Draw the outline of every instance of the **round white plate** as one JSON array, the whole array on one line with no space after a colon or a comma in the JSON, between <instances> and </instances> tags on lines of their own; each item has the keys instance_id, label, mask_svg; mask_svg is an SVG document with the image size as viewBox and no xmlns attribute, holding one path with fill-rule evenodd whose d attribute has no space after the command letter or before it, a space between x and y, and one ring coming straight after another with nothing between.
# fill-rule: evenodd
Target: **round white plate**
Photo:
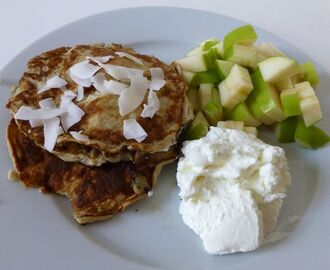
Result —
<instances>
[{"instance_id":1,"label":"round white plate","mask_svg":"<svg viewBox=\"0 0 330 270\"><path fill-rule=\"evenodd\" d=\"M329 168L330 146L317 151L299 149L294 145L283 145L287 153L293 178L293 184L289 191L281 216L280 223L285 223L288 216L297 215L301 217L300 221L291 227L292 231L285 240L265 245L258 250L248 253L223 256L211 256L204 251L200 240L189 228L184 225L178 212L179 199L175 176L176 164L169 165L162 172L153 196L133 205L125 212L108 221L85 226L78 225L72 218L70 205L67 199L56 195L42 195L36 190L24 188L21 184L7 181L7 172L12 166L7 152L5 140L5 130L9 117L4 105L9 95L9 84L16 84L22 73L29 58L44 51L62 46L85 43L114 42L130 46L140 52L154 55L167 62L171 61L182 56L199 42L210 37L223 37L225 33L243 22L217 14L187 9L152 7L148 8L133 8L103 13L80 20L51 33L33 44L15 57L3 70L1 89L1 129L0 236L0 269L145 269L149 268L178 269L330 269L329 247L330 239L330 178ZM325 120L319 125L329 132L330 107L329 80L324 71L319 68L321 82L317 90L322 104ZM308 60L306 56L294 47L280 39L258 28L259 40L272 42L282 50L302 62ZM275 143L272 137L268 136L266 141Z\"/></svg>"}]
</instances>

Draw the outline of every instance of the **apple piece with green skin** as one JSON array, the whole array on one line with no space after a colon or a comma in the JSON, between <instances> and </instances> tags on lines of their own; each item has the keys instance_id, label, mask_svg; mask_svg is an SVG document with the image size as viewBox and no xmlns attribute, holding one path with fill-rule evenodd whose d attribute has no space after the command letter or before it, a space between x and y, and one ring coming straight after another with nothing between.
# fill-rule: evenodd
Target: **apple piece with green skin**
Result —
<instances>
[{"instance_id":1,"label":"apple piece with green skin","mask_svg":"<svg viewBox=\"0 0 330 270\"><path fill-rule=\"evenodd\" d=\"M277 89L281 92L284 90L290 89L294 88L294 84L291 78L289 77L282 79L276 82L275 85Z\"/></svg>"},{"instance_id":2,"label":"apple piece with green skin","mask_svg":"<svg viewBox=\"0 0 330 270\"><path fill-rule=\"evenodd\" d=\"M213 38L206 40L201 44L203 51L207 51L212 47L213 47L219 43L220 41L220 40Z\"/></svg>"},{"instance_id":3,"label":"apple piece with green skin","mask_svg":"<svg viewBox=\"0 0 330 270\"><path fill-rule=\"evenodd\" d=\"M283 143L290 143L295 141L295 133L298 122L298 117L290 117L280 122L276 123L275 126L275 134L278 141L278 142Z\"/></svg>"},{"instance_id":4,"label":"apple piece with green skin","mask_svg":"<svg viewBox=\"0 0 330 270\"><path fill-rule=\"evenodd\" d=\"M313 125L322 119L323 117L319 101L317 97L313 96L314 97L308 97L301 100L300 101L300 108L302 112L303 118L306 126L308 127Z\"/></svg>"},{"instance_id":5,"label":"apple piece with green skin","mask_svg":"<svg viewBox=\"0 0 330 270\"><path fill-rule=\"evenodd\" d=\"M193 140L198 139L205 136L207 134L209 125L208 121L207 121L202 112L198 112L190 125L190 126L188 129L185 137L189 140Z\"/></svg>"},{"instance_id":6,"label":"apple piece with green skin","mask_svg":"<svg viewBox=\"0 0 330 270\"><path fill-rule=\"evenodd\" d=\"M230 71L230 72L226 79L219 84L220 97L222 106L228 109L232 109L241 102L245 100L252 90L253 86L248 70L245 68L235 64Z\"/></svg>"},{"instance_id":7,"label":"apple piece with green skin","mask_svg":"<svg viewBox=\"0 0 330 270\"><path fill-rule=\"evenodd\" d=\"M184 70L192 72L200 72L207 71L208 67L208 64L206 60L207 56L206 58L205 52L204 54L198 55L189 56L181 59L176 60L175 62L181 66Z\"/></svg>"},{"instance_id":8,"label":"apple piece with green skin","mask_svg":"<svg viewBox=\"0 0 330 270\"><path fill-rule=\"evenodd\" d=\"M256 41L257 37L257 35L254 29L251 25L243 25L243 26L236 28L225 35L223 42L224 51L226 52L229 48L235 44L240 44L251 45Z\"/></svg>"},{"instance_id":9,"label":"apple piece with green skin","mask_svg":"<svg viewBox=\"0 0 330 270\"><path fill-rule=\"evenodd\" d=\"M219 83L221 80L216 71L212 70L208 70L210 71L199 72L195 73L194 74L190 81L189 85L191 86L195 86L206 83L210 83L214 84L215 83Z\"/></svg>"},{"instance_id":10,"label":"apple piece with green skin","mask_svg":"<svg viewBox=\"0 0 330 270\"><path fill-rule=\"evenodd\" d=\"M298 93L299 97L301 100L305 98L312 97L316 96L316 95L315 91L311 85L308 81L304 81L304 82L299 83L294 86Z\"/></svg>"},{"instance_id":11,"label":"apple piece with green skin","mask_svg":"<svg viewBox=\"0 0 330 270\"><path fill-rule=\"evenodd\" d=\"M212 90L212 101L216 103L218 106L222 107L221 104L220 95L219 90L213 87Z\"/></svg>"},{"instance_id":12,"label":"apple piece with green skin","mask_svg":"<svg viewBox=\"0 0 330 270\"><path fill-rule=\"evenodd\" d=\"M273 43L267 43L263 42L256 46L260 54L261 54L265 57L268 58L276 56L282 56L286 57L286 55L272 44Z\"/></svg>"},{"instance_id":13,"label":"apple piece with green skin","mask_svg":"<svg viewBox=\"0 0 330 270\"><path fill-rule=\"evenodd\" d=\"M215 67L218 74L221 80L224 80L229 74L231 69L234 65L235 63L227 61L221 60L216 60L215 63Z\"/></svg>"},{"instance_id":14,"label":"apple piece with green skin","mask_svg":"<svg viewBox=\"0 0 330 270\"><path fill-rule=\"evenodd\" d=\"M309 81L312 86L315 87L319 82L319 77L314 65L311 61L308 61L300 65L304 78L305 81Z\"/></svg>"},{"instance_id":15,"label":"apple piece with green skin","mask_svg":"<svg viewBox=\"0 0 330 270\"><path fill-rule=\"evenodd\" d=\"M186 58L187 57L193 56L200 55L203 53L203 47L204 46L200 45L194 49L186 54Z\"/></svg>"},{"instance_id":16,"label":"apple piece with green skin","mask_svg":"<svg viewBox=\"0 0 330 270\"><path fill-rule=\"evenodd\" d=\"M191 85L191 83L193 80L196 73L188 71L182 70L181 71L181 75L186 83L189 85Z\"/></svg>"},{"instance_id":17,"label":"apple piece with green skin","mask_svg":"<svg viewBox=\"0 0 330 270\"><path fill-rule=\"evenodd\" d=\"M203 112L210 125L214 126L218 123L217 122L223 119L223 115L222 108L217 104L213 101L211 100L207 105L203 107Z\"/></svg>"},{"instance_id":18,"label":"apple piece with green skin","mask_svg":"<svg viewBox=\"0 0 330 270\"><path fill-rule=\"evenodd\" d=\"M246 127L247 126L256 127L260 125L262 123L259 121L254 117L253 116L249 110L248 107L245 102L242 103L238 104L234 109L228 112L228 110L225 111L225 119L227 120L242 121Z\"/></svg>"},{"instance_id":19,"label":"apple piece with green skin","mask_svg":"<svg viewBox=\"0 0 330 270\"><path fill-rule=\"evenodd\" d=\"M198 111L200 110L198 94L198 90L195 88L191 88L187 91L187 95L189 100L192 104L194 112Z\"/></svg>"},{"instance_id":20,"label":"apple piece with green skin","mask_svg":"<svg viewBox=\"0 0 330 270\"><path fill-rule=\"evenodd\" d=\"M300 108L300 100L299 95L297 89L293 88L294 89L288 89L281 92L280 96L284 112L287 117L299 115L303 114Z\"/></svg>"},{"instance_id":21,"label":"apple piece with green skin","mask_svg":"<svg viewBox=\"0 0 330 270\"><path fill-rule=\"evenodd\" d=\"M260 56L258 53L257 49L254 47L237 44L235 44L229 48L225 51L224 58L226 60L243 66L255 68L256 67L258 62L264 60L264 57L260 58Z\"/></svg>"},{"instance_id":22,"label":"apple piece with green skin","mask_svg":"<svg viewBox=\"0 0 330 270\"><path fill-rule=\"evenodd\" d=\"M198 92L198 99L200 108L203 109L212 99L212 94L213 84L210 83L200 84L197 94Z\"/></svg>"},{"instance_id":23,"label":"apple piece with green skin","mask_svg":"<svg viewBox=\"0 0 330 270\"><path fill-rule=\"evenodd\" d=\"M217 127L227 128L230 129L243 130L244 128L244 123L240 121L236 121L228 120L226 121L221 121L217 123Z\"/></svg>"},{"instance_id":24,"label":"apple piece with green skin","mask_svg":"<svg viewBox=\"0 0 330 270\"><path fill-rule=\"evenodd\" d=\"M269 84L270 83L265 82L261 74L260 70L258 70L253 73L251 77L253 84L254 88L250 96L251 96L247 103L252 114L260 121L265 122L261 118L260 111L269 118L273 119L275 121L279 122L285 119L286 117L283 111L281 103L279 94L273 85ZM259 111L258 106L260 109Z\"/></svg>"},{"instance_id":25,"label":"apple piece with green skin","mask_svg":"<svg viewBox=\"0 0 330 270\"><path fill-rule=\"evenodd\" d=\"M224 56L224 52L223 41L220 41L220 42L212 47L213 48L215 48L218 56L219 58L223 58Z\"/></svg>"},{"instance_id":26,"label":"apple piece with green skin","mask_svg":"<svg viewBox=\"0 0 330 270\"><path fill-rule=\"evenodd\" d=\"M316 149L321 147L325 145L330 141L330 137L324 131L319 128L315 126L306 127L305 123L301 118L298 122L297 127L295 131L295 139L296 143L302 147L307 148Z\"/></svg>"},{"instance_id":27,"label":"apple piece with green skin","mask_svg":"<svg viewBox=\"0 0 330 270\"><path fill-rule=\"evenodd\" d=\"M262 61L258 64L259 69L263 77L264 81L269 82L275 82L282 79L293 76L301 71L299 66L296 61L287 57L277 56L276 57L272 57Z\"/></svg>"}]
</instances>

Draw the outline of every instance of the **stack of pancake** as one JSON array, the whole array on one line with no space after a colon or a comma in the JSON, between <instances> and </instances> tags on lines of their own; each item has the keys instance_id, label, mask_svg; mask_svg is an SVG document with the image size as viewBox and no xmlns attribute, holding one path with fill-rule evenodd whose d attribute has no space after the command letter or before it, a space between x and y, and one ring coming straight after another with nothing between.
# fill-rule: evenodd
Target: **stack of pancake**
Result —
<instances>
[{"instance_id":1,"label":"stack of pancake","mask_svg":"<svg viewBox=\"0 0 330 270\"><path fill-rule=\"evenodd\" d=\"M14 164L10 177L22 181L27 187L38 187L44 192L53 192L67 196L71 202L75 219L82 224L106 219L147 195L154 188L162 166L176 159L178 152L177 142L182 129L192 116L190 104L186 96L187 87L174 64L168 66L154 57L138 54L134 50L115 44L107 46L99 44L97 45L81 45L73 47L64 47L49 51L35 57L28 62L27 68L7 104L10 113L13 117L8 126L7 133L8 148ZM39 101L51 98L58 107L65 90L62 88L52 88L42 92L38 91L48 80L56 75L67 81L66 89L76 93L78 84L70 77L68 70L74 65L83 61L89 57L101 57L111 56L107 63L114 65L143 70L144 77L150 79L150 68L162 68L166 83L157 93L160 105L159 109L153 117L141 117L143 104L147 103L147 97L138 108L123 116L118 111L118 95L100 94L93 85L84 88L84 96L80 101L73 100L74 104L80 107L85 113L80 120L64 132L59 133L55 146L51 151L45 149L44 136L44 127L40 125L32 127L30 121L15 119L15 115L22 106L27 106L35 110L40 108ZM148 135L143 141L128 139L123 135L123 120L135 118ZM82 132L89 140L80 140L70 135L69 131ZM142 65L126 57L121 57L115 52L123 52L133 56L142 61ZM110 74L104 74L110 79Z\"/></svg>"}]
</instances>

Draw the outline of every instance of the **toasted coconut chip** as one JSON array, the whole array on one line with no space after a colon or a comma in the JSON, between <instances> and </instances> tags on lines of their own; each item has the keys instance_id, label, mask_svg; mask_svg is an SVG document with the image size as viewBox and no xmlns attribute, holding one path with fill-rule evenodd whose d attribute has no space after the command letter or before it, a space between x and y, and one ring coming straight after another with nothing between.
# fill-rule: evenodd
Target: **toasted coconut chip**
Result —
<instances>
[{"instance_id":1,"label":"toasted coconut chip","mask_svg":"<svg viewBox=\"0 0 330 270\"><path fill-rule=\"evenodd\" d=\"M83 100L84 96L84 87L80 85L78 85L77 90L77 92L76 101L80 101Z\"/></svg>"},{"instance_id":2,"label":"toasted coconut chip","mask_svg":"<svg viewBox=\"0 0 330 270\"><path fill-rule=\"evenodd\" d=\"M102 72L98 72L98 73L94 75L91 79L91 81L94 85L94 83L102 85L107 79L104 73Z\"/></svg>"},{"instance_id":3,"label":"toasted coconut chip","mask_svg":"<svg viewBox=\"0 0 330 270\"><path fill-rule=\"evenodd\" d=\"M108 80L110 81L104 81L104 86L107 92L117 95L120 95L122 91L126 89L128 86L126 84L118 82L113 80Z\"/></svg>"},{"instance_id":4,"label":"toasted coconut chip","mask_svg":"<svg viewBox=\"0 0 330 270\"><path fill-rule=\"evenodd\" d=\"M71 78L75 83L84 87L89 87L93 84L92 83L90 79L81 79L77 77L74 75L69 71L69 74Z\"/></svg>"},{"instance_id":5,"label":"toasted coconut chip","mask_svg":"<svg viewBox=\"0 0 330 270\"><path fill-rule=\"evenodd\" d=\"M50 119L59 116L65 112L65 110L61 108L51 109L47 109L43 108L34 110L30 107L26 106L21 106L14 116L14 119L21 120L41 120Z\"/></svg>"},{"instance_id":6,"label":"toasted coconut chip","mask_svg":"<svg viewBox=\"0 0 330 270\"><path fill-rule=\"evenodd\" d=\"M137 108L142 103L148 87L148 81L145 77L139 76L131 76L131 85L127 88L122 91L118 100L119 112L121 116L123 116L131 112Z\"/></svg>"},{"instance_id":7,"label":"toasted coconut chip","mask_svg":"<svg viewBox=\"0 0 330 270\"><path fill-rule=\"evenodd\" d=\"M144 108L141 114L141 117L146 118L148 117L153 118L154 114L158 111L160 107L160 103L158 98L155 92L151 90L149 90L148 99L148 105L144 104Z\"/></svg>"},{"instance_id":8,"label":"toasted coconut chip","mask_svg":"<svg viewBox=\"0 0 330 270\"><path fill-rule=\"evenodd\" d=\"M124 81L126 81L130 79L130 76L143 76L143 70L138 69L130 68L119 66L108 64L104 64L106 65L101 65L101 66L105 71L107 73L111 76L117 80Z\"/></svg>"},{"instance_id":9,"label":"toasted coconut chip","mask_svg":"<svg viewBox=\"0 0 330 270\"><path fill-rule=\"evenodd\" d=\"M79 122L85 113L80 107L76 105L72 102L68 107L63 115L61 115L61 123L64 130L66 132L70 127Z\"/></svg>"},{"instance_id":10,"label":"toasted coconut chip","mask_svg":"<svg viewBox=\"0 0 330 270\"><path fill-rule=\"evenodd\" d=\"M91 60L98 64L101 63L103 64L109 61L109 60L115 58L111 55L107 56L96 56L98 57L91 56L87 56L86 59Z\"/></svg>"},{"instance_id":11,"label":"toasted coconut chip","mask_svg":"<svg viewBox=\"0 0 330 270\"><path fill-rule=\"evenodd\" d=\"M155 90L156 91L160 90L164 85L165 87L166 82L164 79L164 74L162 69L158 67L156 68L150 68L151 80L151 81L149 86L151 90Z\"/></svg>"},{"instance_id":12,"label":"toasted coconut chip","mask_svg":"<svg viewBox=\"0 0 330 270\"><path fill-rule=\"evenodd\" d=\"M75 139L79 141L83 141L87 142L89 141L89 137L80 133L81 132L71 131L69 132L71 136Z\"/></svg>"},{"instance_id":13,"label":"toasted coconut chip","mask_svg":"<svg viewBox=\"0 0 330 270\"><path fill-rule=\"evenodd\" d=\"M38 93L44 92L52 88L59 88L63 87L67 85L67 82L63 79L56 75L48 80L47 80L46 84L41 87L38 89Z\"/></svg>"},{"instance_id":14,"label":"toasted coconut chip","mask_svg":"<svg viewBox=\"0 0 330 270\"><path fill-rule=\"evenodd\" d=\"M135 139L137 142L141 142L147 137L147 133L145 131L141 126L136 120L137 119L127 119L129 120L124 120L123 125L123 134L126 139Z\"/></svg>"},{"instance_id":15,"label":"toasted coconut chip","mask_svg":"<svg viewBox=\"0 0 330 270\"><path fill-rule=\"evenodd\" d=\"M60 121L59 117L54 117L54 118L43 120L44 132L44 148L50 152L52 152L55 146L58 134L58 130L60 122Z\"/></svg>"},{"instance_id":16,"label":"toasted coconut chip","mask_svg":"<svg viewBox=\"0 0 330 270\"><path fill-rule=\"evenodd\" d=\"M116 54L120 57L125 57L138 64L142 65L144 64L143 61L142 61L138 58L132 55L125 52L115 52L115 54Z\"/></svg>"},{"instance_id":17,"label":"toasted coconut chip","mask_svg":"<svg viewBox=\"0 0 330 270\"><path fill-rule=\"evenodd\" d=\"M87 60L80 62L70 67L69 72L70 70L70 75L72 75L77 78L85 80L92 78L93 76L101 67L90 64L88 60Z\"/></svg>"}]
</instances>

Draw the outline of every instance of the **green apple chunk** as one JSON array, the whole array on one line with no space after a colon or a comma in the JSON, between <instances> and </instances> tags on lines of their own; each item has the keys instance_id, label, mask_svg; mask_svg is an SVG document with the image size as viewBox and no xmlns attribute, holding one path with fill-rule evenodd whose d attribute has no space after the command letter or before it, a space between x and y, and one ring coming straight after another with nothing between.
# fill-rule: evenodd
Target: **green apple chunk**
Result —
<instances>
[{"instance_id":1,"label":"green apple chunk","mask_svg":"<svg viewBox=\"0 0 330 270\"><path fill-rule=\"evenodd\" d=\"M251 45L256 41L257 37L257 35L254 29L251 25L244 25L242 26L237 28L228 33L224 38L223 43L224 49L225 51L233 45L236 44L240 44Z\"/></svg>"},{"instance_id":2,"label":"green apple chunk","mask_svg":"<svg viewBox=\"0 0 330 270\"><path fill-rule=\"evenodd\" d=\"M275 134L278 141L278 142L283 143L290 143L295 141L295 133L298 122L298 117L290 117L278 123L276 123L275 128Z\"/></svg>"},{"instance_id":3,"label":"green apple chunk","mask_svg":"<svg viewBox=\"0 0 330 270\"><path fill-rule=\"evenodd\" d=\"M254 87L249 99L248 99L247 103L251 112L258 120L267 124L268 121L261 120L263 114L272 119L279 122L285 119L286 117L283 111L280 99L279 94L273 85L269 84L270 83L265 82L261 74L260 70L255 71L251 77ZM260 109L259 111L258 106Z\"/></svg>"},{"instance_id":4,"label":"green apple chunk","mask_svg":"<svg viewBox=\"0 0 330 270\"><path fill-rule=\"evenodd\" d=\"M189 85L190 85L196 73L188 71L182 70L181 71L181 75L186 83Z\"/></svg>"},{"instance_id":5,"label":"green apple chunk","mask_svg":"<svg viewBox=\"0 0 330 270\"><path fill-rule=\"evenodd\" d=\"M205 40L201 45L203 49L203 51L207 51L212 47L213 47L220 42L220 40L213 38L211 39Z\"/></svg>"},{"instance_id":6,"label":"green apple chunk","mask_svg":"<svg viewBox=\"0 0 330 270\"><path fill-rule=\"evenodd\" d=\"M240 121L234 121L228 120L230 121L221 121L217 123L218 128L219 127L231 129L242 130L244 129L244 123Z\"/></svg>"},{"instance_id":7,"label":"green apple chunk","mask_svg":"<svg viewBox=\"0 0 330 270\"><path fill-rule=\"evenodd\" d=\"M203 107L203 112L210 125L215 126L217 123L218 122L223 119L223 115L222 108L215 102L211 100L208 104Z\"/></svg>"},{"instance_id":8,"label":"green apple chunk","mask_svg":"<svg viewBox=\"0 0 330 270\"><path fill-rule=\"evenodd\" d=\"M215 63L215 67L218 74L221 80L224 80L229 74L231 69L234 65L235 63L227 61L221 60L216 60Z\"/></svg>"},{"instance_id":9,"label":"green apple chunk","mask_svg":"<svg viewBox=\"0 0 330 270\"><path fill-rule=\"evenodd\" d=\"M207 65L206 56L203 54L199 55L195 55L186 57L175 61L175 62L181 66L184 70L192 72L199 72L206 71L208 67Z\"/></svg>"},{"instance_id":10,"label":"green apple chunk","mask_svg":"<svg viewBox=\"0 0 330 270\"><path fill-rule=\"evenodd\" d=\"M188 129L185 137L189 140L193 140L198 139L205 136L207 134L209 125L208 121L207 121L202 112L198 112L190 125Z\"/></svg>"},{"instance_id":11,"label":"green apple chunk","mask_svg":"<svg viewBox=\"0 0 330 270\"><path fill-rule=\"evenodd\" d=\"M188 99L189 99L192 104L194 112L198 111L199 110L200 110L198 94L198 90L195 88L190 88L187 92Z\"/></svg>"},{"instance_id":12,"label":"green apple chunk","mask_svg":"<svg viewBox=\"0 0 330 270\"><path fill-rule=\"evenodd\" d=\"M277 57L272 57L262 61L258 64L259 68L264 80L267 82L274 82L280 80L284 78L290 77L300 72L300 70L299 66L295 60L285 57L279 56L275 56Z\"/></svg>"},{"instance_id":13,"label":"green apple chunk","mask_svg":"<svg viewBox=\"0 0 330 270\"><path fill-rule=\"evenodd\" d=\"M319 79L318 74L313 63L309 61L300 66L303 74L304 76L304 80L309 81L310 83L313 87L317 85L319 83Z\"/></svg>"},{"instance_id":14,"label":"green apple chunk","mask_svg":"<svg viewBox=\"0 0 330 270\"><path fill-rule=\"evenodd\" d=\"M321 147L327 144L330 140L329 136L322 130L319 128L315 126L306 127L306 126L303 120L299 120L295 133L295 140L300 147L316 149Z\"/></svg>"},{"instance_id":15,"label":"green apple chunk","mask_svg":"<svg viewBox=\"0 0 330 270\"><path fill-rule=\"evenodd\" d=\"M301 100L300 101L300 108L302 112L303 118L306 126L308 127L316 123L323 118L322 113L320 105L318 98L315 96L313 97L308 97Z\"/></svg>"},{"instance_id":16,"label":"green apple chunk","mask_svg":"<svg viewBox=\"0 0 330 270\"><path fill-rule=\"evenodd\" d=\"M299 115L303 114L300 108L300 99L298 93L298 91L294 88L292 89L288 89L281 92L280 96L284 112L287 117Z\"/></svg>"},{"instance_id":17,"label":"green apple chunk","mask_svg":"<svg viewBox=\"0 0 330 270\"><path fill-rule=\"evenodd\" d=\"M213 48L215 48L217 53L218 57L223 58L224 56L224 52L223 41L220 41L220 42L212 47Z\"/></svg>"},{"instance_id":18,"label":"green apple chunk","mask_svg":"<svg viewBox=\"0 0 330 270\"><path fill-rule=\"evenodd\" d=\"M248 107L244 101L243 103L239 103L234 109L228 112L228 110L225 111L225 119L228 120L240 121L244 123L245 126L257 127L258 126L262 123L255 118L253 116L249 110Z\"/></svg>"},{"instance_id":19,"label":"green apple chunk","mask_svg":"<svg viewBox=\"0 0 330 270\"><path fill-rule=\"evenodd\" d=\"M294 84L291 78L289 77L282 79L276 82L275 85L277 89L281 92L284 90L290 89L294 88Z\"/></svg>"},{"instance_id":20,"label":"green apple chunk","mask_svg":"<svg viewBox=\"0 0 330 270\"><path fill-rule=\"evenodd\" d=\"M276 56L283 56L285 57L286 55L271 43L266 43L264 42L257 45L257 48L260 54L261 54L265 57L268 58Z\"/></svg>"},{"instance_id":21,"label":"green apple chunk","mask_svg":"<svg viewBox=\"0 0 330 270\"><path fill-rule=\"evenodd\" d=\"M218 89L214 88L212 88L212 101L216 103L218 106L222 107L221 105L220 94Z\"/></svg>"},{"instance_id":22,"label":"green apple chunk","mask_svg":"<svg viewBox=\"0 0 330 270\"><path fill-rule=\"evenodd\" d=\"M201 45L197 47L191 51L186 54L187 57L192 56L201 55L203 52L203 46Z\"/></svg>"},{"instance_id":23,"label":"green apple chunk","mask_svg":"<svg viewBox=\"0 0 330 270\"><path fill-rule=\"evenodd\" d=\"M212 94L213 84L209 83L204 83L206 84L201 84L199 88L197 94L198 92L198 96L199 104L200 108L203 109L212 99Z\"/></svg>"},{"instance_id":24,"label":"green apple chunk","mask_svg":"<svg viewBox=\"0 0 330 270\"><path fill-rule=\"evenodd\" d=\"M232 109L241 102L243 102L247 97L252 90L253 86L251 80L248 70L240 66L235 64L232 68L229 74L224 81L222 81L219 85L220 97L222 106L228 109Z\"/></svg>"},{"instance_id":25,"label":"green apple chunk","mask_svg":"<svg viewBox=\"0 0 330 270\"><path fill-rule=\"evenodd\" d=\"M254 47L236 44L235 44L229 48L225 51L224 58L225 60L236 63L237 64L248 67L252 67L252 68L256 67L257 63L264 59L265 58L260 59L260 55L258 53L257 49Z\"/></svg>"},{"instance_id":26,"label":"green apple chunk","mask_svg":"<svg viewBox=\"0 0 330 270\"><path fill-rule=\"evenodd\" d=\"M200 72L194 73L194 74L190 81L189 85L191 86L195 86L206 83L210 83L214 84L215 83L219 83L221 80L216 71L210 70L208 71Z\"/></svg>"},{"instance_id":27,"label":"green apple chunk","mask_svg":"<svg viewBox=\"0 0 330 270\"><path fill-rule=\"evenodd\" d=\"M298 93L299 97L301 100L305 98L312 97L316 96L315 92L313 88L309 82L307 81L299 83L298 83L294 86Z\"/></svg>"}]
</instances>

